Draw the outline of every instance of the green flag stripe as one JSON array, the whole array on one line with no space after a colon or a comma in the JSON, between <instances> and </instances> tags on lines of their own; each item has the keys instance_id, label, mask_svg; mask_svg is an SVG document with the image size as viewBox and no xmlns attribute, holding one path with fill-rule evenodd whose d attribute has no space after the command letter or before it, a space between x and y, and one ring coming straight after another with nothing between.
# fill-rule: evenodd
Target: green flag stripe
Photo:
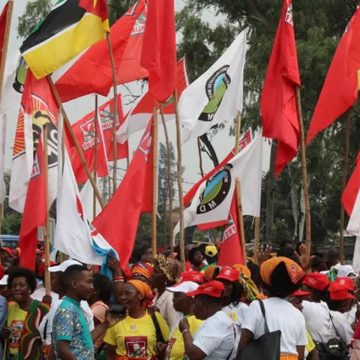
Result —
<instances>
[{"instance_id":1,"label":"green flag stripe","mask_svg":"<svg viewBox=\"0 0 360 360\"><path fill-rule=\"evenodd\" d=\"M80 21L86 11L83 8L79 7L79 0L68 0L59 6L59 4L55 6L44 20L40 24L29 36L23 43L20 48L20 52L23 53L32 48L48 40L55 35Z\"/></svg>"}]
</instances>

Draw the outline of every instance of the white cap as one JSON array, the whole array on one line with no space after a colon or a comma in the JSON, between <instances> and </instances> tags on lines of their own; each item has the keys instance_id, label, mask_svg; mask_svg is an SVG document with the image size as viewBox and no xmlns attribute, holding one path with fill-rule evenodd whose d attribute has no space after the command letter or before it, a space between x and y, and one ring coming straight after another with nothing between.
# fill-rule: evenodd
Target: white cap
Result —
<instances>
[{"instance_id":1,"label":"white cap","mask_svg":"<svg viewBox=\"0 0 360 360\"><path fill-rule=\"evenodd\" d=\"M337 276L340 277L356 277L356 273L352 266L350 265L341 265L338 270L338 272Z\"/></svg>"},{"instance_id":2,"label":"white cap","mask_svg":"<svg viewBox=\"0 0 360 360\"><path fill-rule=\"evenodd\" d=\"M200 285L192 281L185 281L171 287L167 287L166 289L171 292L178 292L187 293L191 291L196 291L199 286Z\"/></svg>"},{"instance_id":3,"label":"white cap","mask_svg":"<svg viewBox=\"0 0 360 360\"><path fill-rule=\"evenodd\" d=\"M6 273L0 280L0 286L6 286L8 282L8 276Z\"/></svg>"},{"instance_id":4,"label":"white cap","mask_svg":"<svg viewBox=\"0 0 360 360\"><path fill-rule=\"evenodd\" d=\"M56 265L49 267L49 272L65 272L65 270L69 267L73 265L82 265L79 261L71 259L67 260L65 260L65 261L58 265Z\"/></svg>"}]
</instances>

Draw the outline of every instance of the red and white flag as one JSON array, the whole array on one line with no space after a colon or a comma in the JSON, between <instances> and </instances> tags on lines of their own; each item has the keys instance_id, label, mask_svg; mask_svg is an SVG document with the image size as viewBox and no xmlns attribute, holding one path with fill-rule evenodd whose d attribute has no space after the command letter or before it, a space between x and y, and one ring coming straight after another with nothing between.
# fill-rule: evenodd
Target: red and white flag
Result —
<instances>
[{"instance_id":1,"label":"red and white flag","mask_svg":"<svg viewBox=\"0 0 360 360\"><path fill-rule=\"evenodd\" d=\"M152 207L151 201L152 187L152 122L150 122L142 137L142 138L128 169L122 181L117 190L101 213L97 216L93 222L94 227L98 230L119 255L122 267L127 265L133 250L136 234L141 213L145 211L151 211Z\"/></svg>"}]
</instances>

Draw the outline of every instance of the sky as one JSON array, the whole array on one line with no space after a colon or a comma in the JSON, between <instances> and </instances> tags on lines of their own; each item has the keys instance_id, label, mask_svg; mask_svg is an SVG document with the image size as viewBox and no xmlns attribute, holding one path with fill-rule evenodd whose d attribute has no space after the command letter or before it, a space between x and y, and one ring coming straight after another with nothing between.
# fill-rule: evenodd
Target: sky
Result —
<instances>
[{"instance_id":1,"label":"sky","mask_svg":"<svg viewBox=\"0 0 360 360\"><path fill-rule=\"evenodd\" d=\"M186 142L182 149L183 153L183 164L185 171L183 175L185 193L200 177L198 151L197 144L197 140ZM18 37L16 30L19 16L23 14L26 4L26 0L16 0L14 3L14 10L10 36L10 40L6 67L8 71L13 66L11 59L14 59L22 42ZM92 95L65 104L66 111L71 122L78 120L83 116L94 109L94 96ZM235 137L229 137L229 128L231 124L227 123L224 130L220 131L212 140L213 145L220 160L224 158L234 145ZM5 169L11 169L11 149L14 137L18 111L18 107L14 107L8 115ZM224 19L214 14L214 13L208 12L202 15L206 20L215 25L220 22ZM141 132L130 138L130 154L135 150L141 137ZM171 123L169 126L170 139L176 148L175 124ZM212 169L212 163L205 154L203 156L204 168L206 172ZM140 94L140 87L138 83L134 83L129 85L134 93ZM183 6L184 2L181 0L175 0L177 11ZM165 142L162 128L160 126L159 135L159 142ZM108 99L99 96L99 105ZM2 8L7 0L0 0L0 7ZM126 168L125 162L120 162L120 168ZM124 172L120 170L120 176L122 177ZM120 92L125 88L119 87ZM125 112L129 109L125 107Z\"/></svg>"}]
</instances>

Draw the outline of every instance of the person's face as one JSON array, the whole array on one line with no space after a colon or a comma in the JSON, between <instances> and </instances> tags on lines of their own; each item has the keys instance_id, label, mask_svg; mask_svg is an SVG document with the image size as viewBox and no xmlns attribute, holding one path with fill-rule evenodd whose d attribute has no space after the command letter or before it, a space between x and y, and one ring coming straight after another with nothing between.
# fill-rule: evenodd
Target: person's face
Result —
<instances>
[{"instance_id":1,"label":"person's face","mask_svg":"<svg viewBox=\"0 0 360 360\"><path fill-rule=\"evenodd\" d=\"M7 285L3 285L5 286L0 286L0 295L6 298L7 299L9 299L11 295L11 293Z\"/></svg>"},{"instance_id":2,"label":"person's face","mask_svg":"<svg viewBox=\"0 0 360 360\"><path fill-rule=\"evenodd\" d=\"M175 310L184 314L187 314L191 312L192 299L187 296L186 295L185 293L177 292L175 292L173 296L173 306Z\"/></svg>"},{"instance_id":3,"label":"person's face","mask_svg":"<svg viewBox=\"0 0 360 360\"><path fill-rule=\"evenodd\" d=\"M152 275L150 279L149 280L150 286L154 289L159 289L163 288L166 284L166 280L167 280L165 276L161 270L158 264L157 263L154 267L154 270Z\"/></svg>"},{"instance_id":4,"label":"person's face","mask_svg":"<svg viewBox=\"0 0 360 360\"><path fill-rule=\"evenodd\" d=\"M288 301L296 308L301 311L302 311L303 307L302 302L302 298L300 297L294 296L290 296L292 297L289 297Z\"/></svg>"},{"instance_id":5,"label":"person's face","mask_svg":"<svg viewBox=\"0 0 360 360\"><path fill-rule=\"evenodd\" d=\"M54 273L50 273L51 279L51 287L52 291L58 294L62 294L64 291L62 281L61 282L62 277L62 273L60 272L56 272Z\"/></svg>"},{"instance_id":6,"label":"person's face","mask_svg":"<svg viewBox=\"0 0 360 360\"><path fill-rule=\"evenodd\" d=\"M13 300L20 304L24 303L28 300L29 296L30 298L31 290L29 286L25 277L17 277L12 280L10 287L11 292L13 296Z\"/></svg>"},{"instance_id":7,"label":"person's face","mask_svg":"<svg viewBox=\"0 0 360 360\"><path fill-rule=\"evenodd\" d=\"M153 263L153 258L152 249L150 248L146 250L142 256L141 259L142 262L146 262Z\"/></svg>"},{"instance_id":8,"label":"person's face","mask_svg":"<svg viewBox=\"0 0 360 360\"><path fill-rule=\"evenodd\" d=\"M89 271L82 271L80 276L79 274L78 278L74 281L74 287L77 295L83 300L87 300L94 294L93 277L91 272Z\"/></svg>"},{"instance_id":9,"label":"person's face","mask_svg":"<svg viewBox=\"0 0 360 360\"><path fill-rule=\"evenodd\" d=\"M137 290L133 285L124 283L121 287L118 294L118 299L120 303L121 304L125 306L128 310L141 303L141 296Z\"/></svg>"},{"instance_id":10,"label":"person's face","mask_svg":"<svg viewBox=\"0 0 360 360\"><path fill-rule=\"evenodd\" d=\"M195 297L194 302L194 309L193 311L196 318L202 320L206 320L207 318L207 305L204 297L200 295L199 295Z\"/></svg>"},{"instance_id":11,"label":"person's face","mask_svg":"<svg viewBox=\"0 0 360 360\"><path fill-rule=\"evenodd\" d=\"M223 283L225 288L223 294L224 297L230 297L233 290L233 283L227 280L223 279L218 279L219 281Z\"/></svg>"},{"instance_id":12,"label":"person's face","mask_svg":"<svg viewBox=\"0 0 360 360\"><path fill-rule=\"evenodd\" d=\"M196 251L194 254L192 261L192 262L195 266L199 266L203 263L204 259L204 257L201 251Z\"/></svg>"}]
</instances>

